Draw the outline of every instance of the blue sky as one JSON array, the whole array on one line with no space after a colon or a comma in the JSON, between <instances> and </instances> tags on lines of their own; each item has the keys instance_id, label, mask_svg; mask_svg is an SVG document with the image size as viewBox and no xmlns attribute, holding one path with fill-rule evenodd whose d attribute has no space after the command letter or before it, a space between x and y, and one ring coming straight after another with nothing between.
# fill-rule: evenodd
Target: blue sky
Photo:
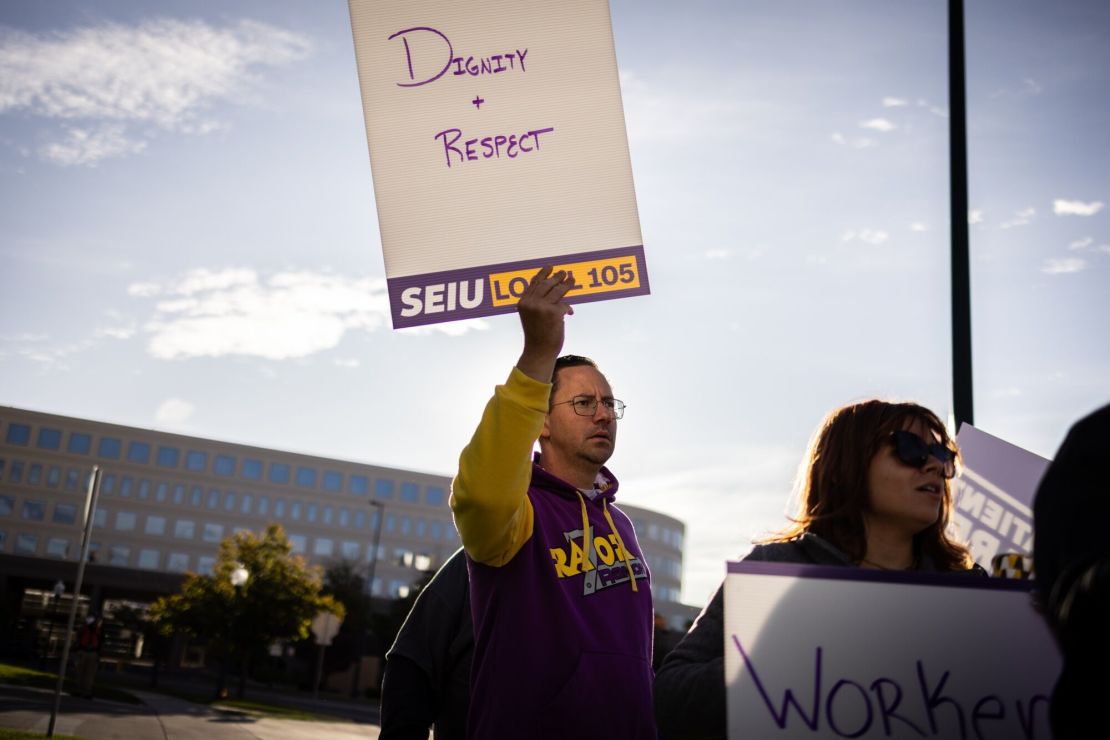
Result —
<instances>
[{"instance_id":1,"label":"blue sky","mask_svg":"<svg viewBox=\"0 0 1110 740\"><path fill-rule=\"evenodd\" d=\"M519 352L519 327L512 315L399 332L390 330L372 184L346 2L38 2L11 0L0 12L0 404L450 475L493 385L503 379ZM687 523L686 601L702 603L723 575L723 560L745 553L752 539L781 525L804 444L824 412L870 395L920 401L946 417L950 410L946 36L945 3L882 0L650 3L615 0L610 5L652 296L580 306L568 323L567 350L597 358L628 407L612 468L622 481L622 500L671 513ZM1094 1L977 0L968 4L968 88L975 411L977 427L1049 458L1074 420L1110 399L1110 223L1105 205L1110 201L1110 5Z\"/></svg>"}]
</instances>

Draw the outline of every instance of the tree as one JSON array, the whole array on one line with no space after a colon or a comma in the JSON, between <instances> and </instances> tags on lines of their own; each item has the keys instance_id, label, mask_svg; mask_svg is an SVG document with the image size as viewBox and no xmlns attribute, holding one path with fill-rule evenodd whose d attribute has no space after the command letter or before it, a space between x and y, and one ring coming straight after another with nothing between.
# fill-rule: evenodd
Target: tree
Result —
<instances>
[{"instance_id":1,"label":"tree","mask_svg":"<svg viewBox=\"0 0 1110 740\"><path fill-rule=\"evenodd\" d=\"M213 574L207 577L188 573L179 593L158 599L150 608L151 617L163 634L181 632L193 637L203 637L221 650L226 664L233 655L237 657L241 671L238 695L243 696L246 669L251 659L266 654L270 644L277 641L305 639L310 633L311 620L320 612L328 612L344 617L344 606L331 597L322 593L320 569L308 567L302 557L292 555L292 547L280 524L270 524L261 538L250 532L239 532L222 541ZM231 575L241 565L249 574L245 584L237 588L232 585Z\"/></svg>"}]
</instances>

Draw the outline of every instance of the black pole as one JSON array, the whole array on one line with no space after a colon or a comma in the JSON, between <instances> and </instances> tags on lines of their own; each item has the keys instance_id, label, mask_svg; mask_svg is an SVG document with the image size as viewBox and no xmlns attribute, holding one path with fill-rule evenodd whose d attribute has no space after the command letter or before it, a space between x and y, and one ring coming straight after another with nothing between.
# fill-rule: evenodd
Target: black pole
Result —
<instances>
[{"instance_id":1,"label":"black pole","mask_svg":"<svg viewBox=\"0 0 1110 740\"><path fill-rule=\"evenodd\" d=\"M966 115L964 9L963 0L948 0L949 45L950 170L951 273L952 319L953 407L957 428L964 423L973 424L972 347L968 217L967 152Z\"/></svg>"}]
</instances>

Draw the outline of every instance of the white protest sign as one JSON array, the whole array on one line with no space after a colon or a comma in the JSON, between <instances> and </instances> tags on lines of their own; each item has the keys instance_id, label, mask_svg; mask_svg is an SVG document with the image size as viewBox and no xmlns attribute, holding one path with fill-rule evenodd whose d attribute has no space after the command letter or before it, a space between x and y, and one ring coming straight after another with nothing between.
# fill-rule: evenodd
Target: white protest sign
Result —
<instances>
[{"instance_id":1,"label":"white protest sign","mask_svg":"<svg viewBox=\"0 0 1110 740\"><path fill-rule=\"evenodd\" d=\"M625 127L608 0L572 0L523 4L497 0L349 0L391 311L395 328L511 312L530 276L545 263L571 271L576 281L567 302L582 302L647 294L649 289Z\"/></svg>"},{"instance_id":2,"label":"white protest sign","mask_svg":"<svg viewBox=\"0 0 1110 740\"><path fill-rule=\"evenodd\" d=\"M311 628L317 645L325 646L330 644L338 632L339 628L342 623L342 619L331 613L327 612L323 612L316 615L312 621Z\"/></svg>"},{"instance_id":3,"label":"white protest sign","mask_svg":"<svg viewBox=\"0 0 1110 740\"><path fill-rule=\"evenodd\" d=\"M990 572L992 558L999 553L1016 553L1031 555L1033 547L1033 521L1032 506L1037 486L1049 464L1048 460L964 423L960 428L957 438L964 464L961 475L954 480L951 522L959 540L968 544L976 561Z\"/></svg>"},{"instance_id":4,"label":"white protest sign","mask_svg":"<svg viewBox=\"0 0 1110 740\"><path fill-rule=\"evenodd\" d=\"M849 738L1050 739L1047 704L1061 664L1056 648L1041 615L1032 606L1028 582L966 575L889 572L769 563L729 562L725 588L725 672L730 739Z\"/></svg>"}]
</instances>

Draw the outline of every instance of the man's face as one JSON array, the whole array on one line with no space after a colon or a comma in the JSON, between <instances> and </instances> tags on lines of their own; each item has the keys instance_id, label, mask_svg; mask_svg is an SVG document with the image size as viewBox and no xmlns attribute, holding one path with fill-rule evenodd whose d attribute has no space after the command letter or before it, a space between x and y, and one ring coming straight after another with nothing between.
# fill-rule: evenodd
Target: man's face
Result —
<instances>
[{"instance_id":1,"label":"man's face","mask_svg":"<svg viewBox=\"0 0 1110 740\"><path fill-rule=\"evenodd\" d=\"M578 468L586 464L600 468L611 456L615 448L617 421L613 412L599 401L613 398L611 388L603 375L595 368L588 366L576 366L563 369L558 374L558 384L551 401L551 409L546 417L541 437L544 444L545 467L550 463L569 465ZM587 397L598 401L596 411L590 416L578 415L570 402L577 397Z\"/></svg>"}]
</instances>

